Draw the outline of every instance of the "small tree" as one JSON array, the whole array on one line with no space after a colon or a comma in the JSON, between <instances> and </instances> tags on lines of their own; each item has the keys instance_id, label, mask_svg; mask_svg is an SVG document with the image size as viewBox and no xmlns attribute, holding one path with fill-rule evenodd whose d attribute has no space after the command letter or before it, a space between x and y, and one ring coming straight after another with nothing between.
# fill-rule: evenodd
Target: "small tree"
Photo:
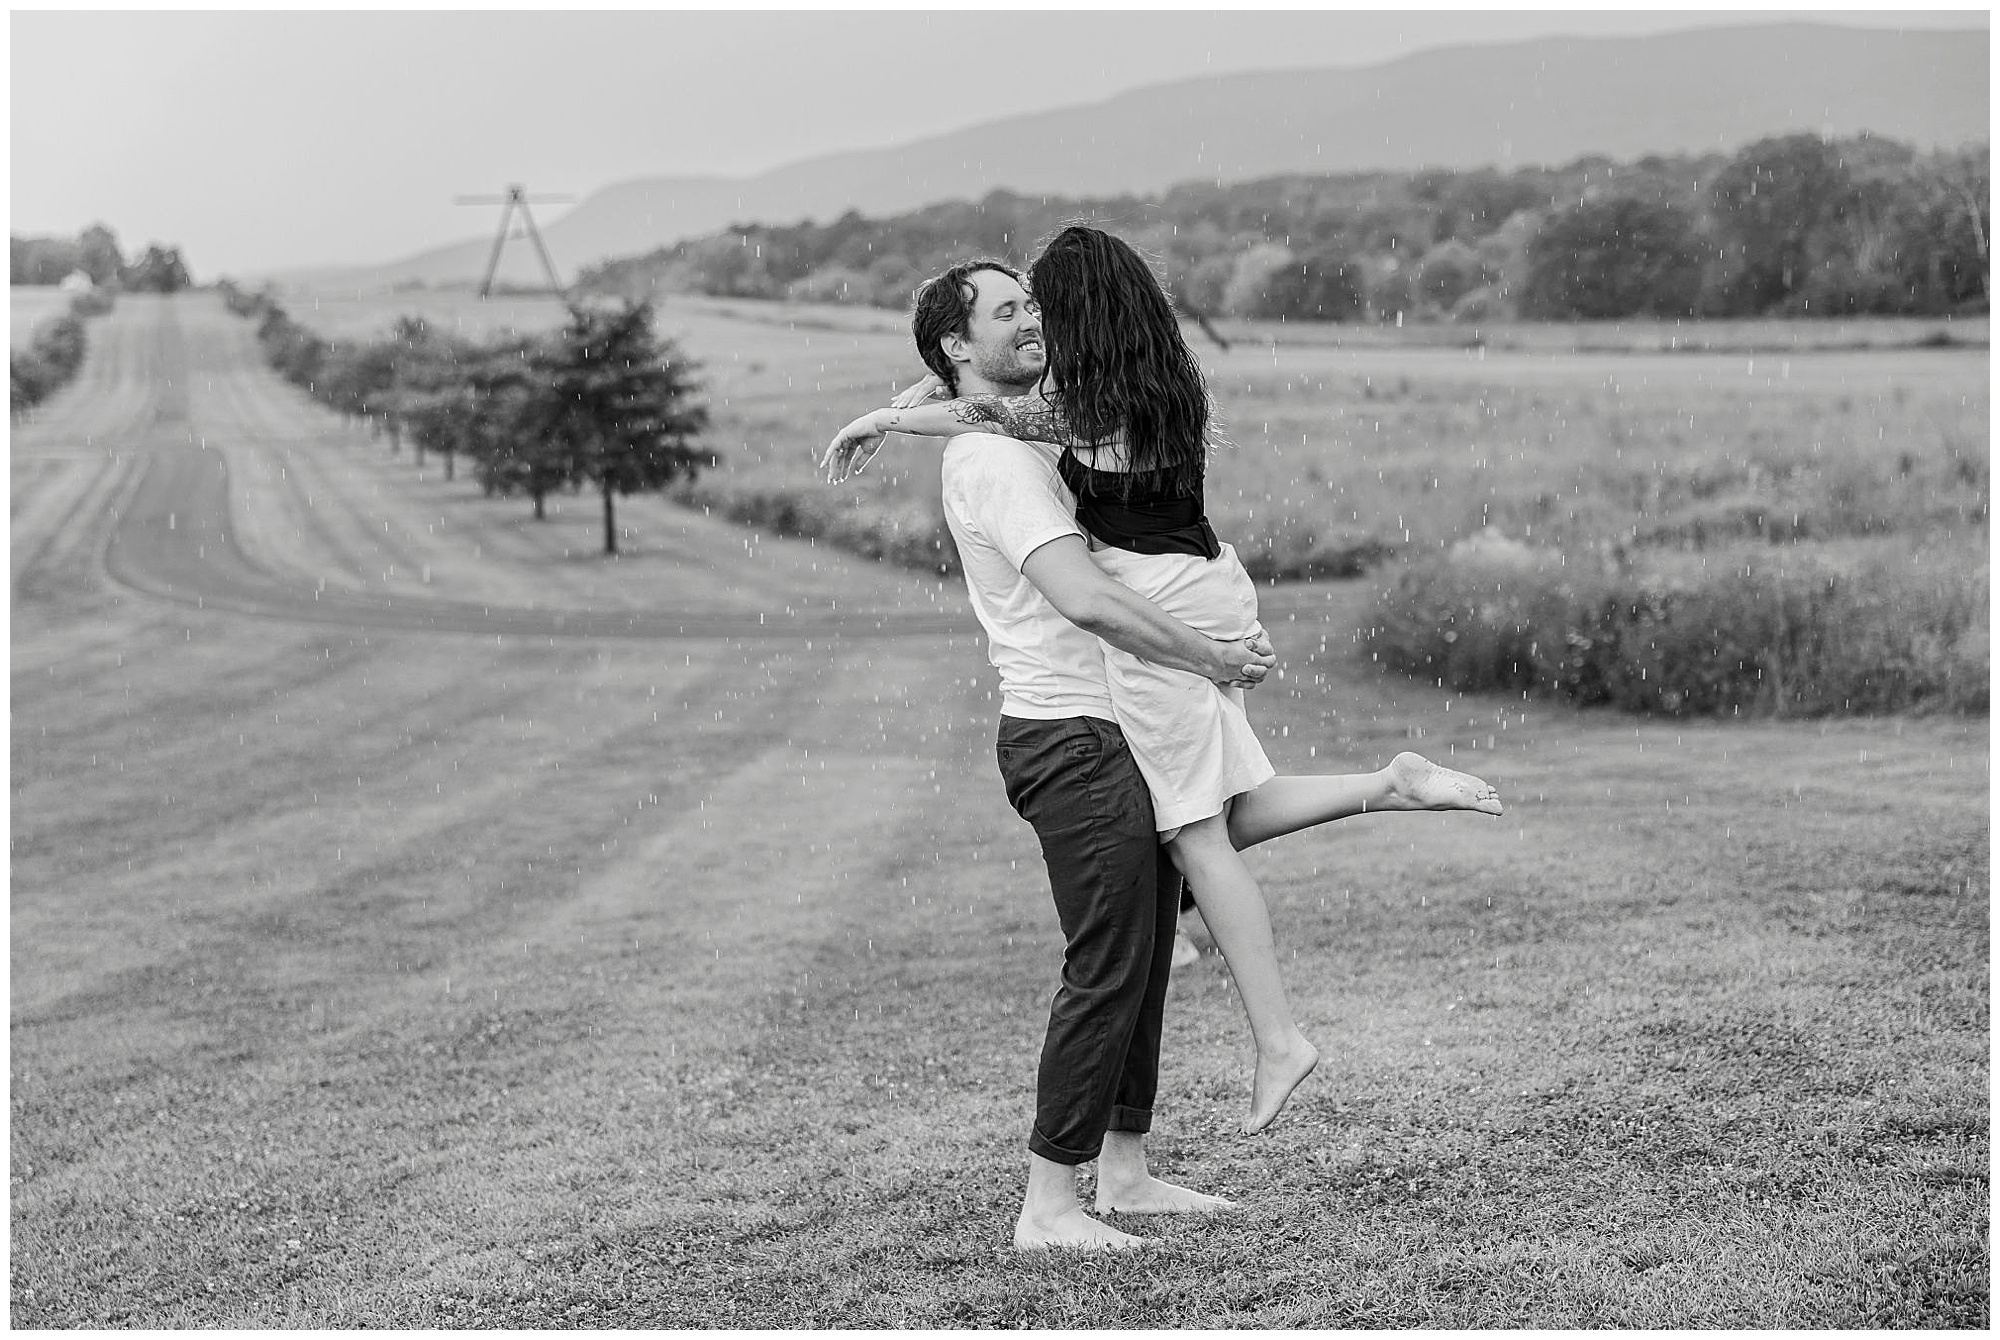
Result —
<instances>
[{"instance_id":1,"label":"small tree","mask_svg":"<svg viewBox=\"0 0 2000 1340\"><path fill-rule=\"evenodd\" d=\"M171 293L190 287L191 279L178 248L151 244L133 264L125 269L121 276L125 287L132 290Z\"/></svg>"},{"instance_id":2,"label":"small tree","mask_svg":"<svg viewBox=\"0 0 2000 1340\"><path fill-rule=\"evenodd\" d=\"M1363 268L1339 246L1322 246L1307 250L1291 262L1269 273L1257 315L1302 320L1342 322L1360 319L1365 309Z\"/></svg>"},{"instance_id":3,"label":"small tree","mask_svg":"<svg viewBox=\"0 0 2000 1340\"><path fill-rule=\"evenodd\" d=\"M1366 313L1375 320L1385 322L1399 322L1402 317L1416 309L1418 302L1412 266L1405 264L1398 256L1378 254L1363 258L1358 264L1366 305Z\"/></svg>"},{"instance_id":4,"label":"small tree","mask_svg":"<svg viewBox=\"0 0 2000 1340\"><path fill-rule=\"evenodd\" d=\"M1986 145L1932 154L1915 165L1903 196L1905 213L1900 260L1917 310L1947 310L1971 304L1986 306L1990 295L1990 177Z\"/></svg>"},{"instance_id":5,"label":"small tree","mask_svg":"<svg viewBox=\"0 0 2000 1340\"><path fill-rule=\"evenodd\" d=\"M81 266L95 284L101 287L115 282L125 264L114 234L105 224L97 223L83 230L78 239Z\"/></svg>"},{"instance_id":6,"label":"small tree","mask_svg":"<svg viewBox=\"0 0 2000 1340\"><path fill-rule=\"evenodd\" d=\"M421 405L436 388L453 356L447 342L422 316L398 316L384 345L391 370L390 385L377 396L378 413L389 440L391 454L399 453L410 410Z\"/></svg>"},{"instance_id":7,"label":"small tree","mask_svg":"<svg viewBox=\"0 0 2000 1340\"><path fill-rule=\"evenodd\" d=\"M533 501L535 520L546 518L546 495L575 481L575 462L565 444L547 429L556 401L533 359L533 345L523 343L488 348L468 369L469 401L465 424L465 448L474 458L476 473L485 492L505 496L526 493Z\"/></svg>"},{"instance_id":8,"label":"small tree","mask_svg":"<svg viewBox=\"0 0 2000 1340\"><path fill-rule=\"evenodd\" d=\"M310 391L315 387L326 353L325 343L295 322L279 307L271 304L260 321L257 336L268 360L279 373L294 384Z\"/></svg>"},{"instance_id":9,"label":"small tree","mask_svg":"<svg viewBox=\"0 0 2000 1340\"><path fill-rule=\"evenodd\" d=\"M1434 309L1448 311L1465 295L1485 282L1486 277L1475 248L1455 238L1439 243L1424 254L1418 265L1416 289L1424 304Z\"/></svg>"},{"instance_id":10,"label":"small tree","mask_svg":"<svg viewBox=\"0 0 2000 1340\"><path fill-rule=\"evenodd\" d=\"M18 418L36 405L46 394L49 381L48 370L29 355L10 351L10 417Z\"/></svg>"},{"instance_id":11,"label":"small tree","mask_svg":"<svg viewBox=\"0 0 2000 1340\"><path fill-rule=\"evenodd\" d=\"M359 344L339 343L330 346L322 371L325 378L321 391L323 400L346 420L372 420L382 412L384 399L393 383L394 373L390 346L378 339Z\"/></svg>"},{"instance_id":12,"label":"small tree","mask_svg":"<svg viewBox=\"0 0 2000 1340\"><path fill-rule=\"evenodd\" d=\"M544 382L550 411L542 428L573 464L573 478L596 486L603 499L605 553L618 552L614 496L661 488L682 476L694 478L701 458L690 442L707 424L707 409L694 401L693 368L674 343L655 334L651 303L630 300L616 307L576 307L562 332L542 346L535 370Z\"/></svg>"},{"instance_id":13,"label":"small tree","mask_svg":"<svg viewBox=\"0 0 2000 1340\"><path fill-rule=\"evenodd\" d=\"M1290 277L1286 272L1298 270L1299 262L1294 252L1283 244L1266 240L1253 244L1235 256L1221 294L1220 306L1227 315L1257 317L1274 314L1268 311L1269 293L1274 284Z\"/></svg>"},{"instance_id":14,"label":"small tree","mask_svg":"<svg viewBox=\"0 0 2000 1340\"><path fill-rule=\"evenodd\" d=\"M415 464L421 469L424 464L426 450L444 451L458 430L455 421L463 412L463 390L459 384L448 378L441 378L435 383L425 387L407 387L399 396L399 415L414 450Z\"/></svg>"}]
</instances>

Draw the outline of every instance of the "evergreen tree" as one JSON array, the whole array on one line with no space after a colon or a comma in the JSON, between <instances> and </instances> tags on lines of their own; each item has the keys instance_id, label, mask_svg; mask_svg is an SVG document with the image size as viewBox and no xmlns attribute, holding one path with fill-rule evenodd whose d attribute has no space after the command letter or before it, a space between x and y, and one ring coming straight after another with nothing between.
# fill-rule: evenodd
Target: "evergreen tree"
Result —
<instances>
[{"instance_id":1,"label":"evergreen tree","mask_svg":"<svg viewBox=\"0 0 2000 1340\"><path fill-rule=\"evenodd\" d=\"M476 475L486 493L507 496L525 493L532 499L536 520L546 519L546 495L575 480L575 462L566 444L547 429L556 402L539 370L538 344L527 339L485 347L466 363L468 395L462 422L464 449L474 458Z\"/></svg>"},{"instance_id":2,"label":"evergreen tree","mask_svg":"<svg viewBox=\"0 0 2000 1340\"><path fill-rule=\"evenodd\" d=\"M617 307L577 307L560 333L542 346L537 370L549 396L547 418L538 426L572 463L573 478L596 486L603 499L605 553L617 553L614 496L663 487L680 477L694 478L701 457L690 442L707 424L707 409L694 401L693 367L673 343L655 334L651 303L627 301Z\"/></svg>"}]
</instances>

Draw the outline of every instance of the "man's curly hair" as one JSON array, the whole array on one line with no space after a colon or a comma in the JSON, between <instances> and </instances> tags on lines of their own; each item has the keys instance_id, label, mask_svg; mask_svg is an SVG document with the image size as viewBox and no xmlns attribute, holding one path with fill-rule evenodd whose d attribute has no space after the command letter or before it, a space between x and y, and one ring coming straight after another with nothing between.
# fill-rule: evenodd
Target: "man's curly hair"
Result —
<instances>
[{"instance_id":1,"label":"man's curly hair","mask_svg":"<svg viewBox=\"0 0 2000 1340\"><path fill-rule=\"evenodd\" d=\"M985 269L1000 272L1022 283L1023 273L1005 261L984 257L956 264L926 282L915 292L911 315L912 332L921 360L944 384L949 394L958 395L957 368L941 349L941 341L947 334L968 338L977 289L972 276Z\"/></svg>"}]
</instances>

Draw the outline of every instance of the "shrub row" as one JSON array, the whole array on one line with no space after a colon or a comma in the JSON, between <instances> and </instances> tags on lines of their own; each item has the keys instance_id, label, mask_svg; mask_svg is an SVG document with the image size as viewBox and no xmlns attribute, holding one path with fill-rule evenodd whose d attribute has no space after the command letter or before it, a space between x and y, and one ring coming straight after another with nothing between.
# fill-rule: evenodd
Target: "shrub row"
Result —
<instances>
[{"instance_id":1,"label":"shrub row","mask_svg":"<svg viewBox=\"0 0 2000 1340\"><path fill-rule=\"evenodd\" d=\"M67 312L37 329L27 351L10 354L10 415L16 418L40 403L73 379L81 366L87 349L85 319L110 311L113 299L105 290L89 290L76 295Z\"/></svg>"},{"instance_id":2,"label":"shrub row","mask_svg":"<svg viewBox=\"0 0 2000 1340\"><path fill-rule=\"evenodd\" d=\"M1513 690L1650 714L1677 716L1826 716L1916 709L1982 713L1988 709L1988 569L1970 550L1921 563L1908 556L1844 563L1794 550L1742 551L1730 565L1646 573L1515 545L1467 543L1452 553L1399 566L1385 577L1361 646L1383 664L1460 691Z\"/></svg>"},{"instance_id":3,"label":"shrub row","mask_svg":"<svg viewBox=\"0 0 2000 1340\"><path fill-rule=\"evenodd\" d=\"M909 498L854 496L823 489L736 485L709 477L701 485L677 490L673 496L684 503L703 507L736 523L761 528L781 536L815 539L861 556L943 576L957 576L961 565L947 525L936 505ZM1377 538L1360 532L1339 531L1323 536L1286 531L1233 539L1250 576L1260 581L1360 577L1392 556L1395 549Z\"/></svg>"},{"instance_id":4,"label":"shrub row","mask_svg":"<svg viewBox=\"0 0 2000 1340\"><path fill-rule=\"evenodd\" d=\"M779 536L813 539L868 558L947 577L960 572L957 550L944 521L935 509L908 500L872 499L822 489L814 491L745 487L708 481L676 490L671 496L685 505L702 507L737 524L761 528Z\"/></svg>"}]
</instances>

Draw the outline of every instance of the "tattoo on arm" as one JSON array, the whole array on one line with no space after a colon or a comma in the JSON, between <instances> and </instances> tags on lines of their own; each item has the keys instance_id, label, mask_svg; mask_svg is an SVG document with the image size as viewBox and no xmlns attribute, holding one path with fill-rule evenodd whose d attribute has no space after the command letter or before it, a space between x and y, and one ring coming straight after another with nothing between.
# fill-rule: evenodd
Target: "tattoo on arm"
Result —
<instances>
[{"instance_id":1,"label":"tattoo on arm","mask_svg":"<svg viewBox=\"0 0 2000 1340\"><path fill-rule=\"evenodd\" d=\"M1066 444L1072 437L1069 427L1059 411L1042 397L1033 395L1013 397L986 395L971 395L952 400L946 407L960 422L971 424L993 424L1008 435L1020 439Z\"/></svg>"},{"instance_id":2,"label":"tattoo on arm","mask_svg":"<svg viewBox=\"0 0 2000 1340\"><path fill-rule=\"evenodd\" d=\"M956 419L966 424L1004 424L1005 420L999 409L1001 397L987 395L975 395L953 399L945 405L945 409Z\"/></svg>"}]
</instances>

